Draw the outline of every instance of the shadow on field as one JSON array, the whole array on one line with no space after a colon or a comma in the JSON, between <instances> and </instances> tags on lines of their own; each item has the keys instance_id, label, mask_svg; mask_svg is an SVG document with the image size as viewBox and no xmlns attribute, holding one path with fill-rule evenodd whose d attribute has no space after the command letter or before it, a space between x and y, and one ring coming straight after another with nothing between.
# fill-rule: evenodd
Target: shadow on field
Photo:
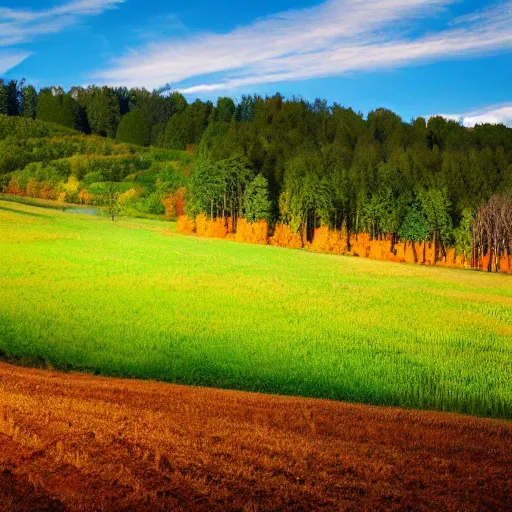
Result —
<instances>
[{"instance_id":1,"label":"shadow on field","mask_svg":"<svg viewBox=\"0 0 512 512\"><path fill-rule=\"evenodd\" d=\"M36 489L33 483L29 482L28 478L17 476L8 468L0 469L0 512L14 511L18 512L41 511L52 511L59 512L67 509L60 501L53 498L40 490Z\"/></svg>"},{"instance_id":2,"label":"shadow on field","mask_svg":"<svg viewBox=\"0 0 512 512\"><path fill-rule=\"evenodd\" d=\"M33 217L44 218L48 218L46 215L28 212L11 208L6 207L0 205L0 210L27 216Z\"/></svg>"}]
</instances>

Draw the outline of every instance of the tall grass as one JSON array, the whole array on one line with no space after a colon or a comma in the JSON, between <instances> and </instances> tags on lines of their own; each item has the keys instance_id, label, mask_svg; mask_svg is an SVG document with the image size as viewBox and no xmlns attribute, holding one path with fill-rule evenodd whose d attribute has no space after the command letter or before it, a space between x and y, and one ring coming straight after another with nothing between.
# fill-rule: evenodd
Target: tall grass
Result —
<instances>
[{"instance_id":1,"label":"tall grass","mask_svg":"<svg viewBox=\"0 0 512 512\"><path fill-rule=\"evenodd\" d=\"M174 235L164 237L162 222L128 219L113 223L103 218L91 218L0 201L0 350L9 358L45 360L55 368L81 370L110 375L377 404L440 410L512 419L512 277L473 272L412 266Z\"/></svg>"}]
</instances>

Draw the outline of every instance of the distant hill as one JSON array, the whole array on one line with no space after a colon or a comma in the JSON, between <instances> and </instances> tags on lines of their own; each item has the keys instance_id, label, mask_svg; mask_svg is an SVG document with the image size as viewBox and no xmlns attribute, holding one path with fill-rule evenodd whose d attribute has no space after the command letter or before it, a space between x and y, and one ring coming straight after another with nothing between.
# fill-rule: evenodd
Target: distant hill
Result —
<instances>
[{"instance_id":1,"label":"distant hill","mask_svg":"<svg viewBox=\"0 0 512 512\"><path fill-rule=\"evenodd\" d=\"M105 203L108 185L115 182L120 201L130 213L151 214L174 216L172 196L180 189L186 186L190 172L193 156L185 151L169 150L144 147L118 142L112 139L84 133L55 124L22 118L0 115L0 191L15 195L58 200L74 203L94 204L101 205Z\"/></svg>"}]
</instances>

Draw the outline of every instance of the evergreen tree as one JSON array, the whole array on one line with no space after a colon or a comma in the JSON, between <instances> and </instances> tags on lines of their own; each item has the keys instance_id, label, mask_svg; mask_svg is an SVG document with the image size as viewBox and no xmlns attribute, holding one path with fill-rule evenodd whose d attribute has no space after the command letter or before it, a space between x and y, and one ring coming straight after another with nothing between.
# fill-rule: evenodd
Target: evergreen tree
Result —
<instances>
[{"instance_id":1,"label":"evergreen tree","mask_svg":"<svg viewBox=\"0 0 512 512\"><path fill-rule=\"evenodd\" d=\"M242 122L252 122L254 119L255 99L251 96L244 95L239 103L236 108L235 116L237 121Z\"/></svg>"},{"instance_id":2,"label":"evergreen tree","mask_svg":"<svg viewBox=\"0 0 512 512\"><path fill-rule=\"evenodd\" d=\"M18 82L15 80L10 80L6 87L7 97L7 114L10 116L18 116L20 112L19 111L20 107L19 102L19 95Z\"/></svg>"},{"instance_id":3,"label":"evergreen tree","mask_svg":"<svg viewBox=\"0 0 512 512\"><path fill-rule=\"evenodd\" d=\"M50 122L71 128L77 128L79 117L79 107L75 100L68 94L53 94L52 90L45 90L40 93L36 109L36 118L42 121Z\"/></svg>"},{"instance_id":4,"label":"evergreen tree","mask_svg":"<svg viewBox=\"0 0 512 512\"><path fill-rule=\"evenodd\" d=\"M212 111L209 118L209 123L216 122L223 122L227 123L231 121L234 117L236 108L234 102L231 98L225 97L219 97L216 106Z\"/></svg>"},{"instance_id":5,"label":"evergreen tree","mask_svg":"<svg viewBox=\"0 0 512 512\"><path fill-rule=\"evenodd\" d=\"M184 112L188 105L188 103L186 99L181 93L177 92L173 92L170 96L170 100L173 106L173 108L174 112L179 113L180 113Z\"/></svg>"},{"instance_id":6,"label":"evergreen tree","mask_svg":"<svg viewBox=\"0 0 512 512\"><path fill-rule=\"evenodd\" d=\"M128 113L122 118L118 128L116 138L121 142L144 146L148 144L148 136L149 138L147 123L140 109L136 109Z\"/></svg>"},{"instance_id":7,"label":"evergreen tree","mask_svg":"<svg viewBox=\"0 0 512 512\"><path fill-rule=\"evenodd\" d=\"M8 102L7 89L6 87L3 79L0 79L0 114L8 115Z\"/></svg>"},{"instance_id":8,"label":"evergreen tree","mask_svg":"<svg viewBox=\"0 0 512 512\"><path fill-rule=\"evenodd\" d=\"M250 222L254 222L260 220L270 221L271 209L271 201L269 200L268 185L268 181L259 173L247 186L244 197L244 204L245 218Z\"/></svg>"},{"instance_id":9,"label":"evergreen tree","mask_svg":"<svg viewBox=\"0 0 512 512\"><path fill-rule=\"evenodd\" d=\"M178 113L171 117L166 126L164 138L164 147L171 149L184 150L190 139L189 134L190 131L187 125L185 113Z\"/></svg>"},{"instance_id":10,"label":"evergreen tree","mask_svg":"<svg viewBox=\"0 0 512 512\"><path fill-rule=\"evenodd\" d=\"M185 149L187 145L194 145L199 143L204 132L208 125L208 120L213 108L213 104L209 102L204 103L197 99L193 104L187 106L183 112L173 115L170 119L166 128L165 139L165 146L172 149Z\"/></svg>"},{"instance_id":11,"label":"evergreen tree","mask_svg":"<svg viewBox=\"0 0 512 512\"><path fill-rule=\"evenodd\" d=\"M34 119L36 118L36 113L38 100L38 96L36 91L34 87L30 85L23 89L22 98L22 115L27 118Z\"/></svg>"},{"instance_id":12,"label":"evergreen tree","mask_svg":"<svg viewBox=\"0 0 512 512\"><path fill-rule=\"evenodd\" d=\"M116 136L117 130L121 117L121 112L119 98L114 89L107 87L101 87L92 86L80 92L77 97L78 102L86 112L89 126L92 133L113 138Z\"/></svg>"}]
</instances>

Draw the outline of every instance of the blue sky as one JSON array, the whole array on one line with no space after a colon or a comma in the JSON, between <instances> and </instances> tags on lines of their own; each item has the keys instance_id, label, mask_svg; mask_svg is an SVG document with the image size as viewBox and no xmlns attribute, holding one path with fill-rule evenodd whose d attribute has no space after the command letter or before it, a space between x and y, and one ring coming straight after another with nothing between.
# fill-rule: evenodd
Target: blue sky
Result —
<instances>
[{"instance_id":1,"label":"blue sky","mask_svg":"<svg viewBox=\"0 0 512 512\"><path fill-rule=\"evenodd\" d=\"M226 0L219 3L203 0L192 2L153 0L0 0L0 75L9 78L25 78L38 87L58 84L66 88L75 85L101 84L145 87L151 89L170 83L189 98L215 99L225 95L237 98L246 93L295 95L310 99L322 97L364 112L383 106L394 110L407 120L420 115L441 114L458 119L469 125L482 121L512 123L512 0L262 0L258 2Z\"/></svg>"}]
</instances>

